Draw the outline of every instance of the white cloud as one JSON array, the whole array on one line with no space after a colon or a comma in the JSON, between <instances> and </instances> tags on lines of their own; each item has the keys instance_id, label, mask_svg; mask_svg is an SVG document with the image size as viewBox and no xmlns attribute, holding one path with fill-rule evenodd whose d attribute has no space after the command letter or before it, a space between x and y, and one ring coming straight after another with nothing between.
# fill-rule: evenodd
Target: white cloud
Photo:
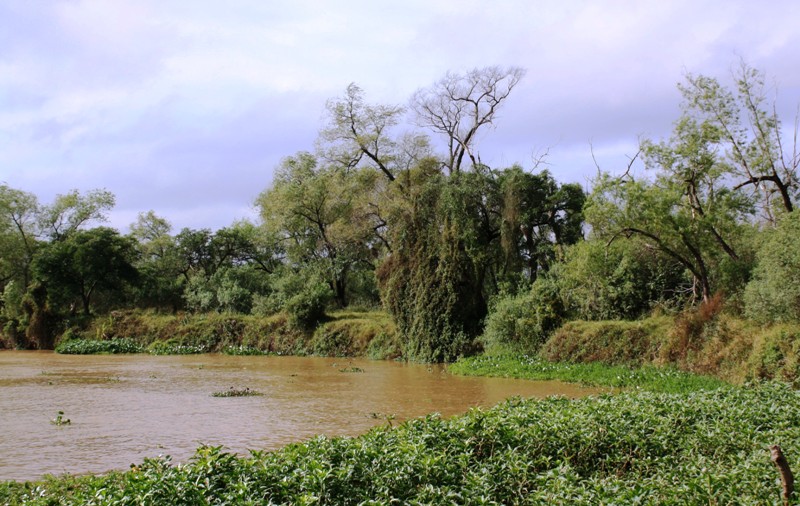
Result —
<instances>
[{"instance_id":1,"label":"white cloud","mask_svg":"<svg viewBox=\"0 0 800 506\"><path fill-rule=\"evenodd\" d=\"M360 84L371 102L404 104L415 89L431 84L446 72L488 65L520 65L529 71L502 111L496 130L485 132L480 149L483 161L504 166L518 161L530 167L534 152L550 149L551 170L561 179L582 182L595 171L589 144L604 168L623 167L641 135L657 138L667 135L679 111L676 84L686 71L725 78L740 57L766 72L780 86L780 111L792 117L800 99L799 2L778 0L757 7L745 0L579 1L465 0L393 2L304 0L293 2L182 0L60 0L33 2L12 0L0 6L0 170L0 180L46 197L73 188L105 187L118 195L118 212L127 218L150 208L174 212L176 226L224 226L269 182L270 171L281 158L301 149L311 149L327 97L339 96L351 81Z\"/></svg>"}]
</instances>

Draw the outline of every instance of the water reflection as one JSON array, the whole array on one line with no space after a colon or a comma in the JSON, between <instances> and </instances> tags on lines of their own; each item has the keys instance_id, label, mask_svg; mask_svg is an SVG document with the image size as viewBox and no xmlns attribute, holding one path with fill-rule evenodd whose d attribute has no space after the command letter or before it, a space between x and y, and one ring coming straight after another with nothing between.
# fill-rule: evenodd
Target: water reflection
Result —
<instances>
[{"instance_id":1,"label":"water reflection","mask_svg":"<svg viewBox=\"0 0 800 506\"><path fill-rule=\"evenodd\" d=\"M0 351L0 479L31 480L46 474L98 472L119 469L160 454L170 454L177 463L189 458L199 444L220 445L243 454L249 449L273 449L317 435L357 435L393 416L398 421L436 412L449 416L467 411L472 406L491 406L510 396L541 397L557 394L572 397L588 394L589 390L556 382L536 382L490 378L467 378L448 375L443 367L364 360L288 357L236 357L217 355L169 356L73 356L42 352ZM264 396L217 398L210 395L233 387L257 390ZM73 424L59 427L49 422L62 410Z\"/></svg>"}]
</instances>

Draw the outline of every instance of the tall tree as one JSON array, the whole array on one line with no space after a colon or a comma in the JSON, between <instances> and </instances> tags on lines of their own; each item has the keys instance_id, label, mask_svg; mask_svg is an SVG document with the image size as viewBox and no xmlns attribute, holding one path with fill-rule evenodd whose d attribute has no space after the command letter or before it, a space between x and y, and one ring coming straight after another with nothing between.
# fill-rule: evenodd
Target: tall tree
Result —
<instances>
[{"instance_id":1,"label":"tall tree","mask_svg":"<svg viewBox=\"0 0 800 506\"><path fill-rule=\"evenodd\" d=\"M475 167L479 164L476 148L478 131L493 124L500 107L523 77L525 72L521 67L493 67L477 68L462 74L448 72L445 77L430 87L418 90L411 99L411 108L415 113L419 126L431 129L435 132L444 136L448 151L445 165L451 173L460 172L465 155Z\"/></svg>"},{"instance_id":2,"label":"tall tree","mask_svg":"<svg viewBox=\"0 0 800 506\"><path fill-rule=\"evenodd\" d=\"M316 265L326 274L337 303L343 306L347 304L347 283L352 270L359 267L372 269L373 249L377 240L370 207L363 197L369 196L376 183L377 172L369 169L347 171L338 167L320 166L316 157L308 153L300 153L296 156L285 159L276 172L273 185L256 199L266 231L282 241L290 261L298 265Z\"/></svg>"},{"instance_id":3,"label":"tall tree","mask_svg":"<svg viewBox=\"0 0 800 506\"><path fill-rule=\"evenodd\" d=\"M363 164L364 160L382 172L388 180L393 181L396 176L395 163L398 159L397 144L391 136L391 129L396 126L405 109L399 106L365 104L363 90L352 82L347 88L344 97L327 102L328 122L320 134L320 140L324 143L323 152L326 158L336 165L351 169Z\"/></svg>"},{"instance_id":4,"label":"tall tree","mask_svg":"<svg viewBox=\"0 0 800 506\"><path fill-rule=\"evenodd\" d=\"M65 304L70 304L74 299L79 301L86 316L90 315L94 295L101 290L118 290L126 283L134 282L138 277L138 273L133 264L136 254L135 244L132 239L120 236L116 230L104 226L88 230L77 230L62 240L50 243L35 259L34 266L35 271L46 287L49 297Z\"/></svg>"},{"instance_id":5,"label":"tall tree","mask_svg":"<svg viewBox=\"0 0 800 506\"><path fill-rule=\"evenodd\" d=\"M518 165L501 172L500 183L503 196L502 211L502 244L506 259L504 269L506 277L513 277L524 270L530 282L534 282L539 272L546 271L555 259L557 249L574 243L582 238L583 208L585 195L581 187L575 184L559 185L547 170L536 174L526 172Z\"/></svg>"},{"instance_id":6,"label":"tall tree","mask_svg":"<svg viewBox=\"0 0 800 506\"><path fill-rule=\"evenodd\" d=\"M723 155L727 170L733 178L736 189L752 188L761 198L764 215L770 221L775 222L775 208L790 212L795 208L799 190L798 169L800 165L800 153L797 146L797 122L792 140L785 138L775 104L770 104L765 89L765 75L743 63L735 75L736 87L735 93L721 85L717 79L705 76L687 75L685 84L679 86L684 98L684 117L697 122L702 129L714 131L714 147Z\"/></svg>"},{"instance_id":7,"label":"tall tree","mask_svg":"<svg viewBox=\"0 0 800 506\"><path fill-rule=\"evenodd\" d=\"M9 281L15 280L21 285L23 291L27 288L31 278L30 267L36 251L38 234L37 221L40 207L35 195L1 184L0 189L0 242L2 246L2 258L0 258L0 289Z\"/></svg>"},{"instance_id":8,"label":"tall tree","mask_svg":"<svg viewBox=\"0 0 800 506\"><path fill-rule=\"evenodd\" d=\"M49 235L52 240L63 240L66 236L92 221L98 221L103 222L107 221L107 212L115 206L115 196L107 190L92 190L82 195L77 189L64 194L57 195L53 203L42 208L40 212L40 227L44 234Z\"/></svg>"}]
</instances>

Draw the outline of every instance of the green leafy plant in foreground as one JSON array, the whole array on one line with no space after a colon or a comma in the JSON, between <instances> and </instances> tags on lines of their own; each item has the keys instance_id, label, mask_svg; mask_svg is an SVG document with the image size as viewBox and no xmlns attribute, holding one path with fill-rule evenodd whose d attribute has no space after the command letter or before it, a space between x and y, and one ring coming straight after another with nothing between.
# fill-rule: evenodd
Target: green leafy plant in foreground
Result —
<instances>
[{"instance_id":1,"label":"green leafy plant in foreground","mask_svg":"<svg viewBox=\"0 0 800 506\"><path fill-rule=\"evenodd\" d=\"M512 399L490 410L473 410L465 415L445 420L435 415L405 422L395 427L380 426L359 437L328 438L322 436L272 452L255 452L240 458L217 447L203 447L186 463L174 465L168 457L147 460L128 471L95 476L49 478L37 483L0 483L0 503L37 505L54 504L342 504L704 504L776 504L781 490L768 451L769 444L780 444L791 464L800 463L800 394L781 384L761 384L752 386L675 394L633 391L574 400L554 397L543 400Z\"/></svg>"}]
</instances>

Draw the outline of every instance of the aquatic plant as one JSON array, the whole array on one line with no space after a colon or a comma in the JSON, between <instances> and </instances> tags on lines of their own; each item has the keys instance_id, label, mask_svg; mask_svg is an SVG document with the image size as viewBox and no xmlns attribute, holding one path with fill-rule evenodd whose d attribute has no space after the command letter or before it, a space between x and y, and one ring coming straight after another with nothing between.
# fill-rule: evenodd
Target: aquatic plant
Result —
<instances>
[{"instance_id":1,"label":"aquatic plant","mask_svg":"<svg viewBox=\"0 0 800 506\"><path fill-rule=\"evenodd\" d=\"M449 420L432 415L390 427L380 426L357 438L330 438L322 436L272 452L253 451L250 456L238 457L217 447L201 447L189 462L174 465L168 457L149 459L129 471L93 476L60 476L33 483L0 482L0 504L61 505L82 504L338 504L582 504L779 504L781 489L768 447L779 443L790 465L797 468L800 457L800 394L784 385L769 383L677 394L634 391L575 400L555 397L542 400L513 399L486 411L478 409Z\"/></svg>"},{"instance_id":2,"label":"aquatic plant","mask_svg":"<svg viewBox=\"0 0 800 506\"><path fill-rule=\"evenodd\" d=\"M231 345L223 347L222 354L237 356L250 356L267 355L270 353L268 352L252 346L240 345L237 346Z\"/></svg>"},{"instance_id":3,"label":"aquatic plant","mask_svg":"<svg viewBox=\"0 0 800 506\"><path fill-rule=\"evenodd\" d=\"M594 386L606 386L614 388L638 388L659 392L675 393L726 388L731 385L716 378L684 372L671 367L642 366L637 368L619 365L613 366L600 363L580 363L550 362L533 355L483 355L462 359L448 366L448 371L454 374L474 376L489 376L536 380L560 380Z\"/></svg>"},{"instance_id":4,"label":"aquatic plant","mask_svg":"<svg viewBox=\"0 0 800 506\"><path fill-rule=\"evenodd\" d=\"M211 393L212 397L239 397L256 396L260 396L264 395L264 394L255 390L252 390L248 387L242 389L231 387L227 390Z\"/></svg>"},{"instance_id":5,"label":"aquatic plant","mask_svg":"<svg viewBox=\"0 0 800 506\"><path fill-rule=\"evenodd\" d=\"M56 418L51 420L50 423L54 425L59 426L69 425L71 424L71 420L67 418L64 417L64 411L58 411Z\"/></svg>"},{"instance_id":6,"label":"aquatic plant","mask_svg":"<svg viewBox=\"0 0 800 506\"><path fill-rule=\"evenodd\" d=\"M85 339L74 339L61 342L55 349L56 353L65 354L117 354L140 353L144 350L140 345L131 339L125 338L116 338L107 340Z\"/></svg>"}]
</instances>

